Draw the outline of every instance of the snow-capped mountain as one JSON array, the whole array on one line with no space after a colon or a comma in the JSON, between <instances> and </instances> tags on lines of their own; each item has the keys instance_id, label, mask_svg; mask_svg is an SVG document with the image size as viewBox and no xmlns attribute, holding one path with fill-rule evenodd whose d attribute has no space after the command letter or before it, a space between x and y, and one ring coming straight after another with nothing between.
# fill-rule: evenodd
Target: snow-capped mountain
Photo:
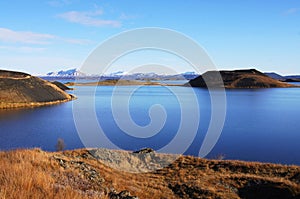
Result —
<instances>
[{"instance_id":1,"label":"snow-capped mountain","mask_svg":"<svg viewBox=\"0 0 300 199\"><path fill-rule=\"evenodd\" d=\"M180 74L181 75L186 79L190 79L188 80L193 79L199 76L200 75L195 72L185 72Z\"/></svg>"},{"instance_id":2,"label":"snow-capped mountain","mask_svg":"<svg viewBox=\"0 0 300 199\"><path fill-rule=\"evenodd\" d=\"M172 74L174 75L168 74L158 74L153 72L145 73L129 73L121 71L117 71L119 72L116 72L105 75L103 76L106 78L114 79L114 78L118 79L121 78L131 80L140 80L147 79L151 80L168 79L192 79L200 75L193 72L186 72L179 74Z\"/></svg>"},{"instance_id":3,"label":"snow-capped mountain","mask_svg":"<svg viewBox=\"0 0 300 199\"><path fill-rule=\"evenodd\" d=\"M63 70L56 72L50 72L46 74L46 76L57 77L73 77L82 76L86 76L86 75L75 68L76 69Z\"/></svg>"},{"instance_id":4,"label":"snow-capped mountain","mask_svg":"<svg viewBox=\"0 0 300 199\"><path fill-rule=\"evenodd\" d=\"M174 75L166 74L158 74L153 72L143 73L130 73L122 71L117 71L107 74L102 75L100 76L104 79L119 79L121 78L131 80L141 80L146 79L150 80L169 79L192 79L198 76L199 75L194 72L186 72L179 74L172 74ZM74 68L75 69L63 70L56 72L50 72L46 74L46 77L58 77L69 78L80 77L84 78L99 77L99 75L88 75L81 72L78 69Z\"/></svg>"},{"instance_id":5,"label":"snow-capped mountain","mask_svg":"<svg viewBox=\"0 0 300 199\"><path fill-rule=\"evenodd\" d=\"M111 74L107 74L104 76L113 77L121 77L128 74L126 73L128 72L120 71L116 71L118 72L109 73Z\"/></svg>"}]
</instances>

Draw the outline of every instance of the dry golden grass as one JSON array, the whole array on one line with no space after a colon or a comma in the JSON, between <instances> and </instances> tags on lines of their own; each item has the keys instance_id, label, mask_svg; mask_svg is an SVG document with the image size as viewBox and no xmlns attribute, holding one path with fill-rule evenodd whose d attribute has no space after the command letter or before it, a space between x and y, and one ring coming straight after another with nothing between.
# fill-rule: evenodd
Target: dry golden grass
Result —
<instances>
[{"instance_id":1,"label":"dry golden grass","mask_svg":"<svg viewBox=\"0 0 300 199\"><path fill-rule=\"evenodd\" d=\"M74 199L79 198L109 198L109 194L126 190L130 192L131 194L140 198L267 198L265 197L274 198L300 198L300 167L296 166L288 166L272 164L265 164L252 162L209 160L186 156L180 156L175 162L164 168L146 173L132 173L110 167L92 156L88 150L77 150L51 153L42 151L38 149L32 150L20 150L5 152L0 152L0 198L70 198ZM124 160L131 161L128 155L131 152L119 151L119 156L124 158ZM123 164L123 162L111 160L113 164ZM155 154L153 158L158 158L161 154Z\"/></svg>"},{"instance_id":2,"label":"dry golden grass","mask_svg":"<svg viewBox=\"0 0 300 199\"><path fill-rule=\"evenodd\" d=\"M19 150L7 152L0 152L0 163L1 167L0 172L0 198L3 199L30 198L34 199L47 198L58 198L71 199L88 198L87 195L81 193L69 186L61 187L56 184L56 180L54 176L55 173L59 172L60 169L57 163L49 160L49 156L44 152L38 149L33 150Z\"/></svg>"}]
</instances>

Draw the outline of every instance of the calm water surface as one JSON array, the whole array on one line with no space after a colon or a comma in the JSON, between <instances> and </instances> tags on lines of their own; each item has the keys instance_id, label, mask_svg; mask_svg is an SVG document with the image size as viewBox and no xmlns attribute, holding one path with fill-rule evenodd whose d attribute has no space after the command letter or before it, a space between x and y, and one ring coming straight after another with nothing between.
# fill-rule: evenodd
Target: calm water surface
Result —
<instances>
[{"instance_id":1,"label":"calm water surface","mask_svg":"<svg viewBox=\"0 0 300 199\"><path fill-rule=\"evenodd\" d=\"M221 135L215 147L208 156L212 158L222 154L228 159L235 159L300 165L300 120L299 116L300 110L300 88L276 88L272 89L244 89L226 90L227 102L227 112L225 124ZM11 110L0 110L0 149L5 150L17 148L23 148L40 147L45 150L53 151L58 138L64 139L67 149L80 148L84 147L79 137L73 120L72 107L72 101L64 104L33 109ZM97 88L95 100L96 113L100 124L109 139L120 148L134 150L144 147L150 147L157 150L169 143L176 134L180 123L180 107L177 99L167 87L155 86L144 86L137 90L130 99L129 107L131 116L135 123L142 126L149 124L150 120L148 113L150 107L154 104L161 104L165 109L168 116L165 125L158 134L148 139L134 138L125 133L118 127L113 118L111 108L111 97L114 86L105 86ZM196 137L185 154L197 155L210 122L211 110L208 90L196 88L172 87L179 93L185 103L189 102L189 89L193 89L197 96L199 104L199 109L201 117ZM93 87L78 87L78 100L85 100L90 97L90 92ZM125 93L119 92L116 96L122 98L129 88L125 86L121 88ZM187 109L195 109L191 104Z\"/></svg>"}]
</instances>

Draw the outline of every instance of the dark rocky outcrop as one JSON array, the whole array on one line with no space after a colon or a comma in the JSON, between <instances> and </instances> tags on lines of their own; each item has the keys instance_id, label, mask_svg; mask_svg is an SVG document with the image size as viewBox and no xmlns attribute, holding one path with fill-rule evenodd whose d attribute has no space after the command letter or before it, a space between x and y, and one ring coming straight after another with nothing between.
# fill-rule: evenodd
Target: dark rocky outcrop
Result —
<instances>
[{"instance_id":1,"label":"dark rocky outcrop","mask_svg":"<svg viewBox=\"0 0 300 199\"><path fill-rule=\"evenodd\" d=\"M74 97L65 92L60 88L54 84L45 80L30 75L25 73L17 72L12 71L0 70L0 108L9 108L30 107L48 105L68 101Z\"/></svg>"},{"instance_id":2,"label":"dark rocky outcrop","mask_svg":"<svg viewBox=\"0 0 300 199\"><path fill-rule=\"evenodd\" d=\"M114 190L109 193L109 198L112 199L137 199L139 198L135 196L131 196L130 192L126 190L124 190L118 193L118 192Z\"/></svg>"},{"instance_id":3,"label":"dark rocky outcrop","mask_svg":"<svg viewBox=\"0 0 300 199\"><path fill-rule=\"evenodd\" d=\"M54 82L50 82L53 84L60 88L60 89L64 91L69 90L73 90L67 86L66 85L62 83L57 81L52 81Z\"/></svg>"},{"instance_id":4,"label":"dark rocky outcrop","mask_svg":"<svg viewBox=\"0 0 300 199\"><path fill-rule=\"evenodd\" d=\"M203 189L202 189L198 187L189 186L186 184L180 184L176 183L175 185L169 184L169 186L168 187L173 191L175 195L180 196L178 197L182 199L199 198L217 198L219 197L215 194L210 192L210 191Z\"/></svg>"},{"instance_id":5,"label":"dark rocky outcrop","mask_svg":"<svg viewBox=\"0 0 300 199\"><path fill-rule=\"evenodd\" d=\"M300 198L300 194L295 193L289 186L283 183L275 182L277 183L264 181L255 180L257 181L252 181L250 180L247 185L238 189L238 195L242 198L248 199L263 198L282 199L282 198L287 199L295 199Z\"/></svg>"},{"instance_id":6,"label":"dark rocky outcrop","mask_svg":"<svg viewBox=\"0 0 300 199\"><path fill-rule=\"evenodd\" d=\"M194 79L189 81L190 82L184 85L186 86L210 88L274 88L297 87L294 85L288 84L272 78L259 71L255 69L249 69L247 70L222 71L209 71L198 77Z\"/></svg>"},{"instance_id":7,"label":"dark rocky outcrop","mask_svg":"<svg viewBox=\"0 0 300 199\"><path fill-rule=\"evenodd\" d=\"M145 148L138 150L133 152L133 153L138 154L145 154L155 152L153 149L149 148Z\"/></svg>"},{"instance_id":8,"label":"dark rocky outcrop","mask_svg":"<svg viewBox=\"0 0 300 199\"><path fill-rule=\"evenodd\" d=\"M285 82L300 82L300 79L294 78L289 78L281 81Z\"/></svg>"}]
</instances>

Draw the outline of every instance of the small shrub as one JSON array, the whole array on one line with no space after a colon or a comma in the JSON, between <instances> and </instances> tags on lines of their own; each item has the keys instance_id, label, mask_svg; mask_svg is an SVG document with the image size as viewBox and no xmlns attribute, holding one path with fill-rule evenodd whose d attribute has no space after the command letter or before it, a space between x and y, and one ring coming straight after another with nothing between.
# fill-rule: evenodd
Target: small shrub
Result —
<instances>
[{"instance_id":1,"label":"small shrub","mask_svg":"<svg viewBox=\"0 0 300 199\"><path fill-rule=\"evenodd\" d=\"M56 146L55 144L56 150L57 151L63 151L65 147L65 144L63 139L59 138L57 141Z\"/></svg>"},{"instance_id":2,"label":"small shrub","mask_svg":"<svg viewBox=\"0 0 300 199\"><path fill-rule=\"evenodd\" d=\"M220 160L224 160L226 156L224 155L226 154L219 154L217 155L211 159Z\"/></svg>"}]
</instances>

